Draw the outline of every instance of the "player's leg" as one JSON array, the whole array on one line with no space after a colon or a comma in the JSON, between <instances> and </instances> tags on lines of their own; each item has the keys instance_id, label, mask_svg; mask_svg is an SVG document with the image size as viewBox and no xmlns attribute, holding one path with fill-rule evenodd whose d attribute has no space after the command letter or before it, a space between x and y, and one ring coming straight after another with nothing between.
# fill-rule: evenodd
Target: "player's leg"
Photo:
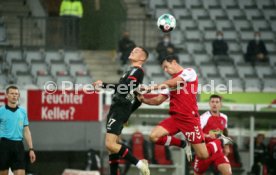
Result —
<instances>
[{"instance_id":1,"label":"player's leg","mask_svg":"<svg viewBox=\"0 0 276 175\"><path fill-rule=\"evenodd\" d=\"M195 155L200 159L207 159L209 156L209 152L205 144L206 143L198 143L196 144L192 144L192 146L195 152Z\"/></svg>"},{"instance_id":2,"label":"player's leg","mask_svg":"<svg viewBox=\"0 0 276 175\"><path fill-rule=\"evenodd\" d=\"M110 153L109 162L111 163L110 166L110 170L115 174L110 174L113 175L117 175L118 167L118 161L119 161L118 157L123 158L133 164L141 171L142 175L149 175L150 173L146 160L139 160L135 157L133 155L126 146L118 143L119 135L120 135L123 128L123 120L117 117L119 116L114 114L111 114L109 118L106 126L107 130L106 136L105 139L105 143L106 147ZM117 164L116 162L117 159Z\"/></svg>"},{"instance_id":3,"label":"player's leg","mask_svg":"<svg viewBox=\"0 0 276 175\"><path fill-rule=\"evenodd\" d=\"M179 130L174 123L175 122L171 117L168 118L162 121L154 128L150 134L150 140L156 144L168 146L177 146L183 148L186 146L186 141L185 141L173 136L175 134L179 132Z\"/></svg>"},{"instance_id":4,"label":"player's leg","mask_svg":"<svg viewBox=\"0 0 276 175\"><path fill-rule=\"evenodd\" d=\"M106 135L106 143L105 141L106 147L110 153L109 159L110 165L110 169L111 175L117 175L118 169L118 162L120 157L123 158L136 166L141 171L143 175L149 175L149 171L147 162L144 160L138 160L129 150L125 145L122 145L117 143L118 137L116 134L108 133Z\"/></svg>"},{"instance_id":5,"label":"player's leg","mask_svg":"<svg viewBox=\"0 0 276 175\"><path fill-rule=\"evenodd\" d=\"M207 159L199 159L196 155L194 162L193 171L194 169L194 175L204 175L204 174L211 165L212 161L211 158Z\"/></svg>"},{"instance_id":6,"label":"player's leg","mask_svg":"<svg viewBox=\"0 0 276 175\"><path fill-rule=\"evenodd\" d=\"M13 151L14 153L12 157L11 169L14 174L15 175L25 175L25 151L24 147L23 142L15 142L13 145Z\"/></svg>"},{"instance_id":7,"label":"player's leg","mask_svg":"<svg viewBox=\"0 0 276 175\"><path fill-rule=\"evenodd\" d=\"M9 171L10 154L9 154L11 147L8 143L7 141L3 140L0 139L0 175L8 175Z\"/></svg>"},{"instance_id":8,"label":"player's leg","mask_svg":"<svg viewBox=\"0 0 276 175\"><path fill-rule=\"evenodd\" d=\"M25 175L25 170L23 169L17 169L19 170L14 170L13 173L15 175Z\"/></svg>"},{"instance_id":9,"label":"player's leg","mask_svg":"<svg viewBox=\"0 0 276 175\"><path fill-rule=\"evenodd\" d=\"M9 171L10 170L0 170L0 175L8 175Z\"/></svg>"},{"instance_id":10,"label":"player's leg","mask_svg":"<svg viewBox=\"0 0 276 175\"><path fill-rule=\"evenodd\" d=\"M232 175L231 167L230 164L220 164L217 168L218 170L221 174L222 175Z\"/></svg>"},{"instance_id":11,"label":"player's leg","mask_svg":"<svg viewBox=\"0 0 276 175\"><path fill-rule=\"evenodd\" d=\"M232 172L230 163L227 157L222 153L218 153L219 155L219 157L217 157L214 159L214 163L216 168L221 174L222 175L232 175Z\"/></svg>"}]
</instances>

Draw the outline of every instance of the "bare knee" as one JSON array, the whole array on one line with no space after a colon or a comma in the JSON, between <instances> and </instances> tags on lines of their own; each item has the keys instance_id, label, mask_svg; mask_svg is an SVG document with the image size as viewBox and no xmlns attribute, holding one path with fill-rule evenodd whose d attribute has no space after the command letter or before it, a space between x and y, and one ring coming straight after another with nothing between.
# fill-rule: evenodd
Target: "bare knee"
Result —
<instances>
[{"instance_id":1,"label":"bare knee","mask_svg":"<svg viewBox=\"0 0 276 175\"><path fill-rule=\"evenodd\" d=\"M114 152L115 150L115 144L117 144L112 141L107 139L105 141L105 145L107 149L111 152Z\"/></svg>"}]
</instances>

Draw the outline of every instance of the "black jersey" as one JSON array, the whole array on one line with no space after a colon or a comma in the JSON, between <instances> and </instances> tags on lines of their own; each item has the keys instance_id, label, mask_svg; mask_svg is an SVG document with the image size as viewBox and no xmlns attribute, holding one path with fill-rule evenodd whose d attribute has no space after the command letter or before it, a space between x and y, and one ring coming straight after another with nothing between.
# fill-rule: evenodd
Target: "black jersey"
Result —
<instances>
[{"instance_id":1,"label":"black jersey","mask_svg":"<svg viewBox=\"0 0 276 175\"><path fill-rule=\"evenodd\" d=\"M130 69L124 73L124 74L120 79L118 84L110 84L104 83L103 86L107 88L109 87L109 86L115 90L115 92L112 99L112 104L110 108L110 110L107 116L107 121L106 128L108 133L112 133L118 135L120 135L123 128L124 123L127 122L132 112L134 112L141 104L141 103L137 98L133 92L138 86L142 83L144 75L142 68L138 67L130 67Z\"/></svg>"},{"instance_id":2,"label":"black jersey","mask_svg":"<svg viewBox=\"0 0 276 175\"><path fill-rule=\"evenodd\" d=\"M122 104L129 103L134 104L135 108L137 108L137 98L136 98L134 93L133 92L143 81L144 73L143 69L139 67L130 67L122 76L119 81L118 84L110 84L104 83L104 88L113 88L115 91L112 101L112 105L115 103Z\"/></svg>"}]
</instances>

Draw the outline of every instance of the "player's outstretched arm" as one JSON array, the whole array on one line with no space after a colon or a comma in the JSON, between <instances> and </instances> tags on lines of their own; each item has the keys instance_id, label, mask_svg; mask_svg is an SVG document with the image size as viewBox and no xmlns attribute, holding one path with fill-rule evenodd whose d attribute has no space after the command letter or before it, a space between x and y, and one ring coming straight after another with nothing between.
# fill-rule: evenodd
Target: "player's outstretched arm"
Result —
<instances>
[{"instance_id":1,"label":"player's outstretched arm","mask_svg":"<svg viewBox=\"0 0 276 175\"><path fill-rule=\"evenodd\" d=\"M139 90L149 92L155 90L160 90L170 88L176 88L178 86L185 84L185 81L180 77L175 77L175 78L164 81L163 83L150 86L146 87L143 87Z\"/></svg>"},{"instance_id":2,"label":"player's outstretched arm","mask_svg":"<svg viewBox=\"0 0 276 175\"><path fill-rule=\"evenodd\" d=\"M138 95L137 98L138 98L140 102L150 105L159 105L165 101L168 97L167 95L160 94L155 97L150 98L146 98L142 95Z\"/></svg>"},{"instance_id":3,"label":"player's outstretched arm","mask_svg":"<svg viewBox=\"0 0 276 175\"><path fill-rule=\"evenodd\" d=\"M99 90L101 88L116 89L117 89L118 84L109 83L105 83L101 80L97 80L96 82L92 83L92 84L96 90Z\"/></svg>"}]
</instances>

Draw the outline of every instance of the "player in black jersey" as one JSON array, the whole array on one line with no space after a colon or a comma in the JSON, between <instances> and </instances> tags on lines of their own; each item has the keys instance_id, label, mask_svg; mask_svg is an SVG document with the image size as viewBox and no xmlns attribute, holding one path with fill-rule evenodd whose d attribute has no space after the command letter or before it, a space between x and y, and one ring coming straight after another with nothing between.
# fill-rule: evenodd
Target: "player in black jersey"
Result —
<instances>
[{"instance_id":1,"label":"player in black jersey","mask_svg":"<svg viewBox=\"0 0 276 175\"><path fill-rule=\"evenodd\" d=\"M139 160L135 157L132 154L127 147L117 142L120 135L124 125L128 120L132 112L134 112L141 104L136 97L134 92L137 87L141 84L143 80L144 74L142 67L146 60L148 56L148 52L144 48L140 47L135 47L129 55L129 59L131 63L130 69L126 71L120 79L118 84L112 84L104 83L100 80L99 80L92 84L96 87L109 88L114 88L115 92L112 99L112 103L107 118L106 128L107 130L105 141L106 148L107 148L110 154L109 156L110 170L111 175L118 175L118 162L120 158L123 158L135 165L140 171L144 175L150 175L148 164L146 160Z\"/></svg>"}]
</instances>

